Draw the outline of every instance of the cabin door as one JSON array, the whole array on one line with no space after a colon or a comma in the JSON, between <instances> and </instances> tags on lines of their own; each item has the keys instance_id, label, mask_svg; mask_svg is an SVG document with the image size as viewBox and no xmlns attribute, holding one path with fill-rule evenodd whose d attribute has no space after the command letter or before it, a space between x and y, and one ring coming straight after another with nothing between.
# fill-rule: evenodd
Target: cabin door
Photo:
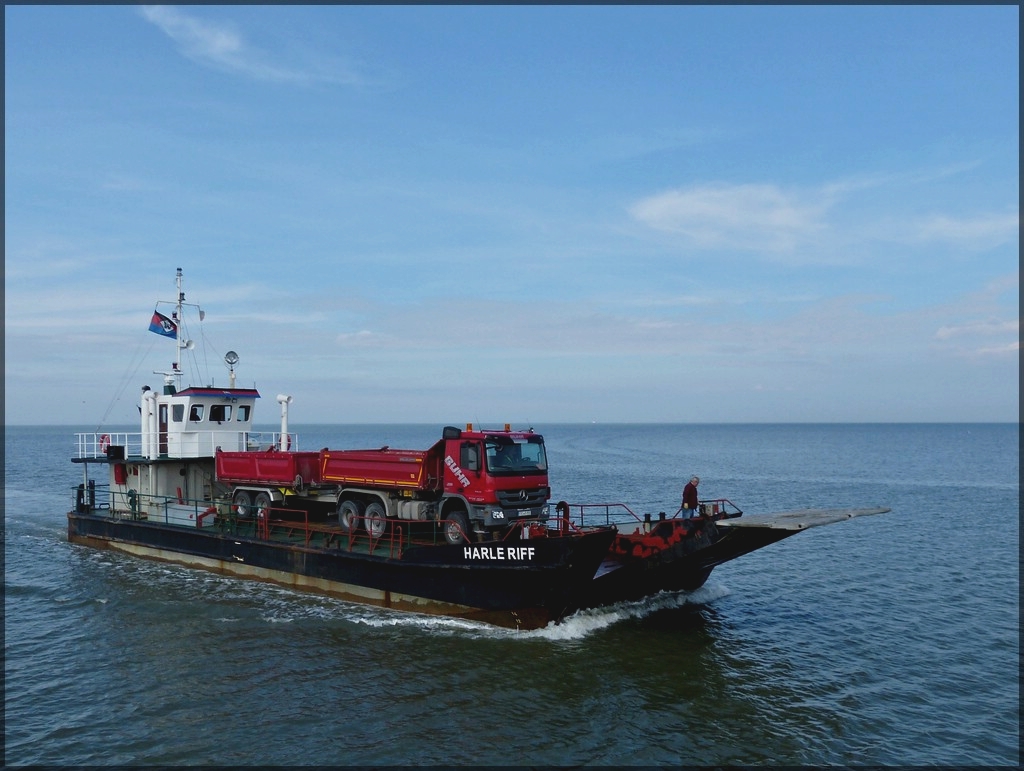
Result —
<instances>
[{"instance_id":1,"label":"cabin door","mask_svg":"<svg viewBox=\"0 0 1024 771\"><path fill-rule=\"evenodd\" d=\"M159 454L165 456L168 452L168 406L164 404L160 404L158 413L159 427Z\"/></svg>"}]
</instances>

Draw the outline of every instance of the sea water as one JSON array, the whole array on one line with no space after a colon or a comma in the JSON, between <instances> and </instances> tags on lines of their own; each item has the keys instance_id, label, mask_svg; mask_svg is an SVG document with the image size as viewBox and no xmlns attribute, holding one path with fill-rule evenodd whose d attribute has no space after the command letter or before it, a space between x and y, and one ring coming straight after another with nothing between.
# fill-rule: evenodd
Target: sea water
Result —
<instances>
[{"instance_id":1,"label":"sea water","mask_svg":"<svg viewBox=\"0 0 1024 771\"><path fill-rule=\"evenodd\" d=\"M893 511L807 531L716 569L704 588L581 613L543 630L519 632L451 619L404 614L68 544L65 518L81 468L70 463L75 427L7 427L5 447L5 764L427 765L432 764L571 765L739 764L1018 765L1019 760L1019 425L537 425L546 438L555 501L628 504L637 514L676 510L684 481L698 474L701 498L727 498L749 515L810 507L890 507ZM302 448L427 447L440 437L440 426L293 426Z\"/></svg>"}]
</instances>

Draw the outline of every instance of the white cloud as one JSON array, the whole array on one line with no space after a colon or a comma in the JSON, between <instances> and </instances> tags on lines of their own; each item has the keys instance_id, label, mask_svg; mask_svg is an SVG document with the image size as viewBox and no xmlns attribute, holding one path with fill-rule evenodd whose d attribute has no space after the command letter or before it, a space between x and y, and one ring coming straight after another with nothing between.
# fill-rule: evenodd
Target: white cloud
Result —
<instances>
[{"instance_id":1,"label":"white cloud","mask_svg":"<svg viewBox=\"0 0 1024 771\"><path fill-rule=\"evenodd\" d=\"M232 25L204 20L183 13L175 6L142 6L141 11L144 18L158 27L177 44L182 54L197 63L244 75L258 80L307 84L317 82L356 84L362 80L339 60L328 57L320 64L292 67L275 63L272 56L251 46Z\"/></svg>"},{"instance_id":2,"label":"white cloud","mask_svg":"<svg viewBox=\"0 0 1024 771\"><path fill-rule=\"evenodd\" d=\"M995 321L975 322L967 324L952 326L943 326L936 333L936 338L943 340L962 335L997 334L1019 334L1019 320L1014 319L1010 321Z\"/></svg>"},{"instance_id":3,"label":"white cloud","mask_svg":"<svg viewBox=\"0 0 1024 771\"><path fill-rule=\"evenodd\" d=\"M934 337L950 348L956 355L972 357L1011 357L1019 354L1019 319L999 321L995 320L977 321L954 325L946 325L939 328Z\"/></svg>"},{"instance_id":4,"label":"white cloud","mask_svg":"<svg viewBox=\"0 0 1024 771\"><path fill-rule=\"evenodd\" d=\"M918 239L926 241L968 242L979 245L992 246L1009 242L1019 236L1019 212L1006 212L997 214L982 214L972 217L953 217L942 215L935 215L918 223L916 235Z\"/></svg>"},{"instance_id":5,"label":"white cloud","mask_svg":"<svg viewBox=\"0 0 1024 771\"><path fill-rule=\"evenodd\" d=\"M884 208L871 213L851 198L872 190L929 184L940 172L916 174L877 174L856 176L807 189L785 189L777 185L708 183L662 192L639 200L628 210L632 218L656 230L679 235L690 246L707 249L748 251L791 262L850 262L868 244L880 242L901 245L943 244L957 249L982 250L1014 242L1019 236L1019 211L1011 210L963 215L936 213L928 216L896 218ZM942 170L941 174L951 175L964 169Z\"/></svg>"},{"instance_id":6,"label":"white cloud","mask_svg":"<svg viewBox=\"0 0 1024 771\"><path fill-rule=\"evenodd\" d=\"M340 346L374 346L382 344L385 340L380 336L368 330L361 330L354 333L339 333L336 337L335 342Z\"/></svg>"},{"instance_id":7,"label":"white cloud","mask_svg":"<svg viewBox=\"0 0 1024 771\"><path fill-rule=\"evenodd\" d=\"M146 19L159 27L173 40L178 44L184 54L197 60L223 65L233 69L240 69L247 66L243 57L243 44L240 35L226 26L198 20L181 13L175 8L166 6L143 6L140 11Z\"/></svg>"},{"instance_id":8,"label":"white cloud","mask_svg":"<svg viewBox=\"0 0 1024 771\"><path fill-rule=\"evenodd\" d=\"M978 349L976 353L983 356L1002 356L1019 354L1020 346L1019 340L1004 344L991 346L984 346Z\"/></svg>"},{"instance_id":9,"label":"white cloud","mask_svg":"<svg viewBox=\"0 0 1024 771\"><path fill-rule=\"evenodd\" d=\"M738 185L710 184L669 191L645 198L634 205L630 211L633 217L655 229L682 234L701 247L788 252L815 239L827 227L821 218L828 205L804 200L798 195L767 184L744 184Z\"/></svg>"}]
</instances>

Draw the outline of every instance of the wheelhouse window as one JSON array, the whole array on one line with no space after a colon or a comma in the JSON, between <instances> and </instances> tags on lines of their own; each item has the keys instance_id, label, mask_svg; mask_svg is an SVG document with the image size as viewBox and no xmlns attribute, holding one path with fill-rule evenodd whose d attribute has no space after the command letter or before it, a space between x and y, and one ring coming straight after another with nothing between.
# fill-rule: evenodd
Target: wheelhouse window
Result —
<instances>
[{"instance_id":1,"label":"wheelhouse window","mask_svg":"<svg viewBox=\"0 0 1024 771\"><path fill-rule=\"evenodd\" d=\"M231 406L223 404L216 404L211 406L209 418L210 421L219 423L230 420L231 410Z\"/></svg>"},{"instance_id":2,"label":"wheelhouse window","mask_svg":"<svg viewBox=\"0 0 1024 771\"><path fill-rule=\"evenodd\" d=\"M527 437L514 439L502 436L503 437L488 437L485 442L485 454L488 469L492 475L500 476L525 475L543 473L547 471L546 455L542 437Z\"/></svg>"},{"instance_id":3,"label":"wheelhouse window","mask_svg":"<svg viewBox=\"0 0 1024 771\"><path fill-rule=\"evenodd\" d=\"M204 405L199 404L195 404L190 407L189 422L202 422L204 411Z\"/></svg>"},{"instance_id":4,"label":"wheelhouse window","mask_svg":"<svg viewBox=\"0 0 1024 771\"><path fill-rule=\"evenodd\" d=\"M248 422L250 418L251 409L251 405L239 405L237 413L237 421L242 422Z\"/></svg>"},{"instance_id":5,"label":"wheelhouse window","mask_svg":"<svg viewBox=\"0 0 1024 771\"><path fill-rule=\"evenodd\" d=\"M172 421L176 423L184 422L184 416L185 404L173 404L172 407Z\"/></svg>"}]
</instances>

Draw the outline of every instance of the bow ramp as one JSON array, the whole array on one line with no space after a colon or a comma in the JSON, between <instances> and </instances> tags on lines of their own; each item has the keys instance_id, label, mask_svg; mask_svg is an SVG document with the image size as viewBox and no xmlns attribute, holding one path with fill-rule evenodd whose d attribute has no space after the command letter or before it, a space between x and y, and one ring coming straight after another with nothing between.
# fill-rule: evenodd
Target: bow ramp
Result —
<instances>
[{"instance_id":1,"label":"bow ramp","mask_svg":"<svg viewBox=\"0 0 1024 771\"><path fill-rule=\"evenodd\" d=\"M821 509L810 509L796 510L763 515L746 516L738 518L721 520L715 523L718 527L755 528L765 528L794 531L830 524L861 516L873 515L889 512L890 508L877 507L871 508Z\"/></svg>"}]
</instances>

